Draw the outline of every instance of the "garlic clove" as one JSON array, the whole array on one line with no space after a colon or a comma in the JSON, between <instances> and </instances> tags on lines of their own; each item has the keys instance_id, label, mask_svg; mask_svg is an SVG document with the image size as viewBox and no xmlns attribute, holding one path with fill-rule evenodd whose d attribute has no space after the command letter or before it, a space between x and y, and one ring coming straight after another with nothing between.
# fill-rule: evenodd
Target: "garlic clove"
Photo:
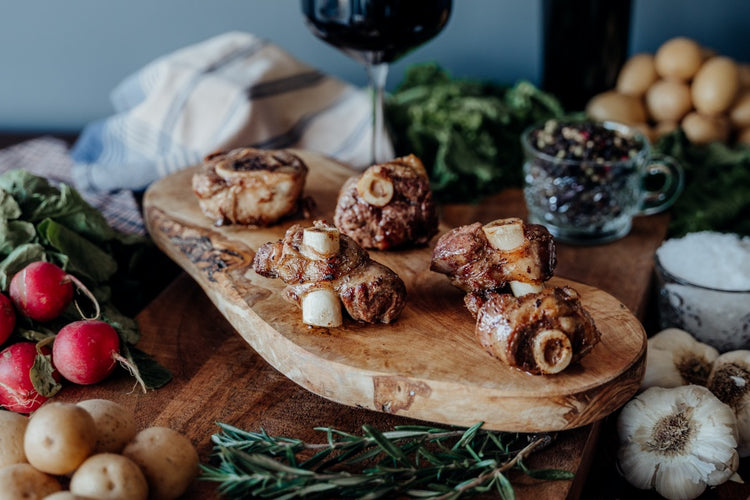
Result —
<instances>
[{"instance_id":1,"label":"garlic clove","mask_svg":"<svg viewBox=\"0 0 750 500\"><path fill-rule=\"evenodd\" d=\"M713 363L719 355L718 351L710 345L700 342L687 332L676 328L668 328L657 333L648 340L646 368L641 386L642 390L651 387L673 387L689 384L705 385Z\"/></svg>"},{"instance_id":2,"label":"garlic clove","mask_svg":"<svg viewBox=\"0 0 750 500\"><path fill-rule=\"evenodd\" d=\"M618 451L618 463L621 474L634 486L644 489L654 489L667 499L692 499L700 495L708 485L717 485L733 477L739 464L736 449L737 428L734 414L729 406L723 403L705 387L694 385L687 385L673 388L652 387L639 394L622 408L617 423L621 445Z\"/></svg>"},{"instance_id":3,"label":"garlic clove","mask_svg":"<svg viewBox=\"0 0 750 500\"><path fill-rule=\"evenodd\" d=\"M641 456L642 448L640 444L634 442L623 446L619 450L618 468L621 474L631 485L637 488L646 490L654 488L654 479L656 472L653 460L645 459Z\"/></svg>"},{"instance_id":4,"label":"garlic clove","mask_svg":"<svg viewBox=\"0 0 750 500\"><path fill-rule=\"evenodd\" d=\"M707 387L723 402L729 405L735 413L739 435L739 442L738 451L740 457L750 456L750 350L737 350L724 353L714 361L713 368L708 378Z\"/></svg>"},{"instance_id":5,"label":"garlic clove","mask_svg":"<svg viewBox=\"0 0 750 500\"><path fill-rule=\"evenodd\" d=\"M741 483L743 483L742 479L736 471L738 470L740 462L740 457L736 449L727 464L727 467L723 469L717 468L708 475L706 482L709 486L716 486L730 480Z\"/></svg>"},{"instance_id":6,"label":"garlic clove","mask_svg":"<svg viewBox=\"0 0 750 500\"><path fill-rule=\"evenodd\" d=\"M641 390L651 387L662 387L667 388L685 385L684 379L674 362L674 355L671 351L654 349L648 346L646 357L646 369L640 386Z\"/></svg>"},{"instance_id":7,"label":"garlic clove","mask_svg":"<svg viewBox=\"0 0 750 500\"><path fill-rule=\"evenodd\" d=\"M660 473L655 476L654 489L667 499L694 499L701 495L707 487L707 483L695 480L694 475L695 471L690 470L677 462L666 462L660 468ZM707 470L700 470L699 474L706 474ZM667 494L661 492L668 492Z\"/></svg>"}]
</instances>

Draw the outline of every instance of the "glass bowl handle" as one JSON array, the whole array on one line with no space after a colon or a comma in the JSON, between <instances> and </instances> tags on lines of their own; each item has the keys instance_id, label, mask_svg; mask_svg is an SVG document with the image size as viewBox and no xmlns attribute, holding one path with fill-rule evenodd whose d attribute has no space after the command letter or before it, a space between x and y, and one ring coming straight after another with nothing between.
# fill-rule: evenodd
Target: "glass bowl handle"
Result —
<instances>
[{"instance_id":1,"label":"glass bowl handle","mask_svg":"<svg viewBox=\"0 0 750 500\"><path fill-rule=\"evenodd\" d=\"M642 177L642 185L645 185L647 180L651 178L661 177L663 179L661 184L658 188L651 190L644 187L643 189L641 205L638 213L641 215L647 215L661 212L669 208L677 199L683 190L684 182L684 173L682 167L674 158L664 155L653 155L647 160Z\"/></svg>"}]
</instances>

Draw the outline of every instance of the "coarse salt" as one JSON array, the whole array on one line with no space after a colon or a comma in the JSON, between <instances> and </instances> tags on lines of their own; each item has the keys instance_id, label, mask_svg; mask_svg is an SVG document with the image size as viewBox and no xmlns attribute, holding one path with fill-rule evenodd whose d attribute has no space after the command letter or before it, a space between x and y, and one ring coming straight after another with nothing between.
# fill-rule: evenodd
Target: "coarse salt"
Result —
<instances>
[{"instance_id":1,"label":"coarse salt","mask_svg":"<svg viewBox=\"0 0 750 500\"><path fill-rule=\"evenodd\" d=\"M741 237L737 234L702 231L687 234L683 237L670 239L664 242L656 251L659 262L666 271L676 277L694 284L706 287L730 291L750 291L750 237Z\"/></svg>"}]
</instances>

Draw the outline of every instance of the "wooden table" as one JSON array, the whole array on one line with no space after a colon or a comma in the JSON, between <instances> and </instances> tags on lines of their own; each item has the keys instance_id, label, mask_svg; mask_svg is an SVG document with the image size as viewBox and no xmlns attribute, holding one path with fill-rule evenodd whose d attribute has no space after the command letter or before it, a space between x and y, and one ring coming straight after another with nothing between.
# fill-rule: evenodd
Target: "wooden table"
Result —
<instances>
[{"instance_id":1,"label":"wooden table","mask_svg":"<svg viewBox=\"0 0 750 500\"><path fill-rule=\"evenodd\" d=\"M137 391L130 378L120 373L100 385L87 387L68 386L56 397L60 400L74 401L102 397L120 402L136 414L139 426L167 425L188 435L198 448L202 460L207 461L211 453L210 435L218 430L213 422L227 422L249 430L266 429L269 433L315 440L323 439L312 428L321 424L356 432L366 423L385 429L404 422L404 418L339 405L308 392L290 381L271 367L248 346L216 309L198 285L186 274L180 274L137 318L143 334L139 347L153 355L173 372L174 380L162 389L144 394ZM665 235L668 216L651 216L637 219L629 236L614 243L592 247L558 246L559 262L556 274L601 288L622 301L645 323L649 333L654 331L651 293L652 259L654 251ZM613 416L599 423L559 434L552 446L532 457L531 467L557 467L576 472L574 481L541 482L519 477L514 484L519 498L549 499L572 498L600 499L659 498L628 486L617 474L614 465L616 438ZM511 189L476 206L457 205L444 207L443 218L450 226L525 214L520 192ZM711 498L732 499L749 498L750 486L726 484L704 496ZM196 481L184 498L191 499L217 498L214 484ZM31 138L37 134L0 135L0 148ZM739 470L744 477L750 477L746 459ZM76 134L63 134L62 138L72 143Z\"/></svg>"},{"instance_id":2,"label":"wooden table","mask_svg":"<svg viewBox=\"0 0 750 500\"><path fill-rule=\"evenodd\" d=\"M140 425L167 425L188 435L196 445L202 460L207 462L212 450L210 436L218 430L214 423L220 420L252 431L263 428L269 433L320 441L325 438L312 427L329 426L356 433L365 422L386 430L408 420L396 416L336 404L304 390L276 371L248 346L211 303L197 284L186 275L182 275L137 317L143 334L139 347L149 353L174 372L174 380L164 388L144 394L133 391L131 379L121 375L94 387L68 387L56 397L73 401L86 398L105 397L124 404L136 413ZM612 294L641 318L646 317L654 250L664 238L667 217L657 216L637 220L631 234L618 242L602 246L580 247L559 245L557 275L595 286ZM549 499L578 498L583 490L601 428L599 423L559 434L552 446L535 456L529 465L542 468L555 467L577 472L574 481L542 482L519 476L516 488L519 498ZM526 216L520 190L509 190L476 206L458 205L444 207L442 217L451 226L477 221L485 222L501 217ZM186 498L213 498L214 484L197 481Z\"/></svg>"}]
</instances>

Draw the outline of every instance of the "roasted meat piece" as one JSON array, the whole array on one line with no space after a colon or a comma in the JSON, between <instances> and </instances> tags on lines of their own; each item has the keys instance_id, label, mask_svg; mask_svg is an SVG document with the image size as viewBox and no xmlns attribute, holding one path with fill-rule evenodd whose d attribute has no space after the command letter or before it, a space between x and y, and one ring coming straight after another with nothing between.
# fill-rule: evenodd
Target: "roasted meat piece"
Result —
<instances>
[{"instance_id":1,"label":"roasted meat piece","mask_svg":"<svg viewBox=\"0 0 750 500\"><path fill-rule=\"evenodd\" d=\"M360 175L348 179L341 188L338 198L334 216L334 224L340 231L353 239L364 248L385 250L409 246L425 245L438 231L438 221L436 207L432 195L427 174L421 161L413 154L384 163L371 166Z\"/></svg>"},{"instance_id":2,"label":"roasted meat piece","mask_svg":"<svg viewBox=\"0 0 750 500\"><path fill-rule=\"evenodd\" d=\"M491 291L501 291L509 284L516 295L541 290L543 283L551 278L556 264L556 254L553 237L544 226L533 224L526 224L518 218L496 220L484 226L479 222L455 228L440 237L432 253L431 270L448 276L452 284L466 292Z\"/></svg>"},{"instance_id":3,"label":"roasted meat piece","mask_svg":"<svg viewBox=\"0 0 750 500\"><path fill-rule=\"evenodd\" d=\"M354 241L323 221L315 221L313 227L305 228L299 225L290 226L282 240L266 243L259 248L253 260L253 269L262 276L281 279L288 285L284 292L285 298L301 307L304 323L316 326L336 327L342 324L341 304L352 319L368 323L390 323L395 321L405 306L406 298L406 289L403 282L394 271L370 258L369 254Z\"/></svg>"},{"instance_id":4,"label":"roasted meat piece","mask_svg":"<svg viewBox=\"0 0 750 500\"><path fill-rule=\"evenodd\" d=\"M268 226L299 209L308 168L299 157L286 150L261 150L247 147L235 149L227 152L219 152L206 156L201 169L192 177L192 188L198 199L201 210L218 225L232 223L236 224Z\"/></svg>"},{"instance_id":5,"label":"roasted meat piece","mask_svg":"<svg viewBox=\"0 0 750 500\"><path fill-rule=\"evenodd\" d=\"M479 307L477 311L476 334L482 346L493 356L513 367L535 374L553 374L558 373L587 354L600 341L600 335L591 316L582 306L579 294L572 287L548 287L539 292L531 293L518 297L508 294L490 294L483 297L476 293L466 302Z\"/></svg>"},{"instance_id":6,"label":"roasted meat piece","mask_svg":"<svg viewBox=\"0 0 750 500\"><path fill-rule=\"evenodd\" d=\"M511 366L535 374L557 374L589 352L600 339L600 334L588 312L583 309L578 292L570 287L544 287L545 282L551 278L556 264L556 252L553 238L544 226L524 223L520 218L498 219L486 225L477 223L456 228L443 235L438 241L432 255L431 270L447 275L453 284L468 293L464 299L466 306L476 318L475 332L482 346L493 356ZM507 285L513 293L504 293Z\"/></svg>"}]
</instances>

